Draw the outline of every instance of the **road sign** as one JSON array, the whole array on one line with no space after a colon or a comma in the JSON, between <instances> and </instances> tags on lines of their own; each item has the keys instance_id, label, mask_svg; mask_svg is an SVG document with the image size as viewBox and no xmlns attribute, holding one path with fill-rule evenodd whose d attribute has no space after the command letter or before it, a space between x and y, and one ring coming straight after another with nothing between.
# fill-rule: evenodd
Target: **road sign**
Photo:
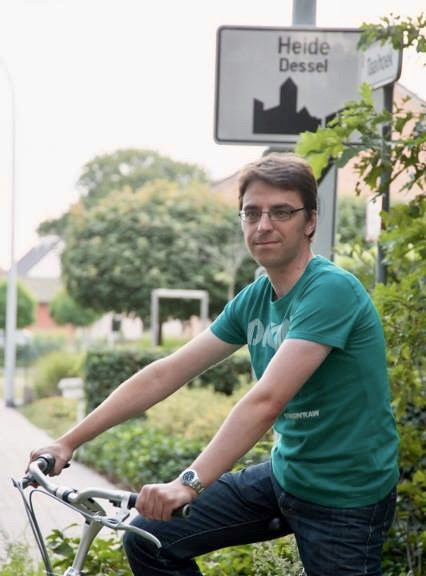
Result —
<instances>
[{"instance_id":1,"label":"road sign","mask_svg":"<svg viewBox=\"0 0 426 576\"><path fill-rule=\"evenodd\" d=\"M224 27L219 28L217 40L215 138L219 142L275 145L280 144L296 144L300 132L316 130L318 126L324 126L348 101L359 98L360 58L357 46L360 36L360 29L282 28Z\"/></svg>"},{"instance_id":2,"label":"road sign","mask_svg":"<svg viewBox=\"0 0 426 576\"><path fill-rule=\"evenodd\" d=\"M378 88L395 82L400 77L402 62L402 51L393 48L391 41L387 41L383 46L379 40L371 45L364 51L360 50L360 81L368 83L373 88Z\"/></svg>"}]
</instances>

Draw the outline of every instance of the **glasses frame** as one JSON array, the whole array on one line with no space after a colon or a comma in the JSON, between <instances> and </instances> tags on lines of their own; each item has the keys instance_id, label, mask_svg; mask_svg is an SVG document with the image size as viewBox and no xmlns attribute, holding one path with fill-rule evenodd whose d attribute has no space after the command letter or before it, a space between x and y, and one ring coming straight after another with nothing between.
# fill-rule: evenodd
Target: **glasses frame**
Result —
<instances>
[{"instance_id":1,"label":"glasses frame","mask_svg":"<svg viewBox=\"0 0 426 576\"><path fill-rule=\"evenodd\" d=\"M239 215L242 222L252 224L260 222L262 218L263 214L267 214L271 221L278 221L282 222L290 220L295 213L305 210L305 206L300 208L285 209L281 208L279 209L286 213L285 217L279 218L271 216L271 211L269 210L258 211L258 218L251 220L246 218L246 210L240 210ZM250 210L254 210L254 208Z\"/></svg>"}]
</instances>

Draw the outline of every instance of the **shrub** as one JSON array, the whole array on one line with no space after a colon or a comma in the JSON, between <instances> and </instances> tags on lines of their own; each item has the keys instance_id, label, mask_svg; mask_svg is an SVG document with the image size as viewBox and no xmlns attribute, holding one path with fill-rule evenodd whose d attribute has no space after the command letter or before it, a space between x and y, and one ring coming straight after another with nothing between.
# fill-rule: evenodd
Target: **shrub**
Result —
<instances>
[{"instance_id":1,"label":"shrub","mask_svg":"<svg viewBox=\"0 0 426 576\"><path fill-rule=\"evenodd\" d=\"M36 395L39 398L58 395L58 383L62 378L80 376L82 372L83 356L78 354L67 353L63 351L54 351L39 359L34 366L33 383L33 388Z\"/></svg>"},{"instance_id":2,"label":"shrub","mask_svg":"<svg viewBox=\"0 0 426 576\"><path fill-rule=\"evenodd\" d=\"M55 334L54 336L42 334L32 334L30 339L25 344L17 346L17 364L23 366L28 366L41 357L56 350L64 349L66 345L66 338L64 334Z\"/></svg>"},{"instance_id":3,"label":"shrub","mask_svg":"<svg viewBox=\"0 0 426 576\"><path fill-rule=\"evenodd\" d=\"M426 405L424 392L426 381L426 298L425 294L426 262L426 241L424 235L426 200L425 195L416 197L409 204L396 206L385 216L386 230L381 237L386 249L389 277L387 285L377 285L374 291L374 300L383 318L388 350L388 360L390 379L393 395L393 404L401 440L400 455L400 480L398 488L398 501L394 525L384 550L383 572L390 576L398 576L407 572L407 565L414 576L419 576L424 573L423 551L426 545L426 492L425 453Z\"/></svg>"},{"instance_id":4,"label":"shrub","mask_svg":"<svg viewBox=\"0 0 426 576\"><path fill-rule=\"evenodd\" d=\"M133 420L110 429L80 448L78 458L96 469L124 487L136 490L144 483L172 480L189 465L213 436L232 407L246 389L241 389L231 398L207 389L193 389L183 388L167 399L149 410L146 418ZM268 458L272 443L271 432L237 463L237 468L263 461Z\"/></svg>"},{"instance_id":5,"label":"shrub","mask_svg":"<svg viewBox=\"0 0 426 576\"><path fill-rule=\"evenodd\" d=\"M236 402L248 388L244 385L233 396L226 396L217 393L208 388L195 388L183 387L168 398L154 406L147 412L148 424L160 429L165 435L174 436L180 436L185 439L197 439L205 443L209 441L220 426Z\"/></svg>"},{"instance_id":6,"label":"shrub","mask_svg":"<svg viewBox=\"0 0 426 576\"><path fill-rule=\"evenodd\" d=\"M303 566L300 560L295 540L293 536L289 536L274 542L267 542L259 543L254 545L253 562L253 576L300 576L305 573L303 571Z\"/></svg>"},{"instance_id":7,"label":"shrub","mask_svg":"<svg viewBox=\"0 0 426 576\"><path fill-rule=\"evenodd\" d=\"M248 354L244 352L235 353L235 354L203 373L196 381L202 386L211 386L216 392L221 392L226 395L231 395L238 386L242 377L246 380L251 379L251 365Z\"/></svg>"},{"instance_id":8,"label":"shrub","mask_svg":"<svg viewBox=\"0 0 426 576\"><path fill-rule=\"evenodd\" d=\"M36 566L35 562L31 561L28 556L28 551L27 547L21 544L6 544L6 559L0 559L0 576L43 576L45 573L41 566Z\"/></svg>"},{"instance_id":9,"label":"shrub","mask_svg":"<svg viewBox=\"0 0 426 576\"><path fill-rule=\"evenodd\" d=\"M88 352L85 363L84 370L84 388L86 400L86 408L88 414L95 408L123 381L146 365L163 356L165 354L159 349L150 349L142 351L130 350L112 350L93 350Z\"/></svg>"},{"instance_id":10,"label":"shrub","mask_svg":"<svg viewBox=\"0 0 426 576\"><path fill-rule=\"evenodd\" d=\"M121 538L115 533L110 538L98 538L93 542L85 562L84 569L84 573L89 575L104 576L132 576L121 542ZM49 550L52 556L51 561L53 570L62 572L71 565L77 550L79 539L75 537L67 537L64 532L58 530L53 530L47 538L47 542Z\"/></svg>"},{"instance_id":11,"label":"shrub","mask_svg":"<svg viewBox=\"0 0 426 576\"><path fill-rule=\"evenodd\" d=\"M206 576L297 576L302 575L303 569L293 535L272 541L232 547L212 552L196 559L202 573Z\"/></svg>"},{"instance_id":12,"label":"shrub","mask_svg":"<svg viewBox=\"0 0 426 576\"><path fill-rule=\"evenodd\" d=\"M165 356L172 351L162 348L139 350L91 350L87 355L84 371L86 409L89 413L104 400L120 383L145 366L156 360ZM250 364L247 354L239 353L232 356L209 370L193 381L192 386L208 386L229 396L238 387L244 374L247 380L250 378Z\"/></svg>"},{"instance_id":13,"label":"shrub","mask_svg":"<svg viewBox=\"0 0 426 576\"><path fill-rule=\"evenodd\" d=\"M142 484L163 481L170 481L186 468L199 453L203 446L201 441L184 439L167 435L157 428L150 425L144 425L144 421L134 420L116 427L107 431L99 437L86 444L78 453L78 459L95 468L123 488L138 492Z\"/></svg>"},{"instance_id":14,"label":"shrub","mask_svg":"<svg viewBox=\"0 0 426 576\"><path fill-rule=\"evenodd\" d=\"M201 571L204 576L253 576L253 547L250 545L241 545L211 552L196 559L198 565Z\"/></svg>"}]
</instances>

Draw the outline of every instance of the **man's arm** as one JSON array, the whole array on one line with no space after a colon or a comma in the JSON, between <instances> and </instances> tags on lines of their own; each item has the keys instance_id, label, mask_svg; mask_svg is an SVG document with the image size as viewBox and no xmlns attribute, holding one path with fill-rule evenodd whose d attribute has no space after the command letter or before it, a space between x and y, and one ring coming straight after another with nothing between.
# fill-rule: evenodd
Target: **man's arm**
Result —
<instances>
[{"instance_id":1,"label":"man's arm","mask_svg":"<svg viewBox=\"0 0 426 576\"><path fill-rule=\"evenodd\" d=\"M65 464L71 457L74 450L84 443L92 439L108 429L146 410L170 395L187 382L237 350L239 346L231 345L218 338L208 329L174 353L147 366L126 380L117 388L93 411L80 423L67 432L51 445L33 451L30 456L32 461L44 452L51 453L57 460L53 474L59 474Z\"/></svg>"},{"instance_id":2,"label":"man's arm","mask_svg":"<svg viewBox=\"0 0 426 576\"><path fill-rule=\"evenodd\" d=\"M326 358L332 348L324 345L304 340L285 340L270 362L262 377L253 387L235 406L205 450L196 459L190 467L196 470L203 485L208 486L224 472L230 469L238 459L248 451L270 428L281 411ZM169 519L172 510L195 498L196 494L192 488L182 485L179 478L167 484L144 485L138 499L137 508L146 518Z\"/></svg>"}]
</instances>

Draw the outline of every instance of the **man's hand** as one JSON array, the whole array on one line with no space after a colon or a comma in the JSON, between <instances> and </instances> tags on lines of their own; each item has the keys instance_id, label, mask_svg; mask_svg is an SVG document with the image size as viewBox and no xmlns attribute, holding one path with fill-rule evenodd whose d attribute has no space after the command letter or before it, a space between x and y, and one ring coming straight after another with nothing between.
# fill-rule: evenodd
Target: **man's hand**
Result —
<instances>
[{"instance_id":1,"label":"man's hand","mask_svg":"<svg viewBox=\"0 0 426 576\"><path fill-rule=\"evenodd\" d=\"M49 454L53 456L55 460L55 466L49 474L51 476L55 476L60 474L63 468L67 465L71 458L73 453L73 450L65 444L61 442L57 441L47 446L37 449L33 450L30 454L30 459L28 465L39 457L44 454Z\"/></svg>"},{"instance_id":2,"label":"man's hand","mask_svg":"<svg viewBox=\"0 0 426 576\"><path fill-rule=\"evenodd\" d=\"M151 520L170 520L172 517L172 512L178 508L193 501L197 496L196 492L191 488L182 484L179 477L171 482L162 484L148 484L142 487L137 500L136 507L137 511L145 518Z\"/></svg>"}]
</instances>

